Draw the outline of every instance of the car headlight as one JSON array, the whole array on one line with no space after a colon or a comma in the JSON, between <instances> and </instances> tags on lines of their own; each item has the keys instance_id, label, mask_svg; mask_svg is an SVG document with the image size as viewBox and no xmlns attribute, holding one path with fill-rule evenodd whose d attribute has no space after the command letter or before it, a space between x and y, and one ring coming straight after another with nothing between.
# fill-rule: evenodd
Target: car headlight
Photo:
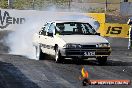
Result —
<instances>
[{"instance_id":1,"label":"car headlight","mask_svg":"<svg viewBox=\"0 0 132 88\"><path fill-rule=\"evenodd\" d=\"M79 44L67 44L62 47L66 48L81 48L81 45Z\"/></svg>"},{"instance_id":2,"label":"car headlight","mask_svg":"<svg viewBox=\"0 0 132 88\"><path fill-rule=\"evenodd\" d=\"M96 47L110 47L110 44L108 43L100 43L102 44L97 44Z\"/></svg>"}]
</instances>

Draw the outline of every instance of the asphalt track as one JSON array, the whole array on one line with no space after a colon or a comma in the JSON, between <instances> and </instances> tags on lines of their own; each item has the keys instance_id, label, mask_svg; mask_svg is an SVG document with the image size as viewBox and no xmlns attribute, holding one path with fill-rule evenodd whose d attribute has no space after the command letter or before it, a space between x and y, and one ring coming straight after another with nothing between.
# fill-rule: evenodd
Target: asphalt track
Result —
<instances>
[{"instance_id":1,"label":"asphalt track","mask_svg":"<svg viewBox=\"0 0 132 88\"><path fill-rule=\"evenodd\" d=\"M100 66L95 59L91 59L87 61L84 61L80 63L75 62L71 60L65 60L63 64L59 64L54 62L51 57L44 58L46 59L44 60L38 61L29 59L26 57L19 55L12 55L7 53L8 49L8 47L4 46L4 41L1 41L0 46L0 88L132 88L132 85L91 85L85 86L87 87L82 86L82 81L79 80L79 76L81 75L81 69L84 65L85 69L89 72L89 79L127 79L132 80L132 50L127 50L128 39L118 38L107 38L111 44L112 48L112 53L108 60L107 64L103 66ZM0 39L3 39L7 32L0 32Z\"/></svg>"}]
</instances>

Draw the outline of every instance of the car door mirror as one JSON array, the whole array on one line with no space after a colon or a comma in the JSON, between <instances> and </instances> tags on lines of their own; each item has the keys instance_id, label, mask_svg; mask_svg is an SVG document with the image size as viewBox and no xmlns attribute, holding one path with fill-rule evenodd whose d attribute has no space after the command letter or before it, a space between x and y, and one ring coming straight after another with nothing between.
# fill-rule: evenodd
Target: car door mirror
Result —
<instances>
[{"instance_id":1,"label":"car door mirror","mask_svg":"<svg viewBox=\"0 0 132 88\"><path fill-rule=\"evenodd\" d=\"M46 28L44 27L40 28L44 30Z\"/></svg>"},{"instance_id":2,"label":"car door mirror","mask_svg":"<svg viewBox=\"0 0 132 88\"><path fill-rule=\"evenodd\" d=\"M42 35L42 31L43 30L39 31L39 35Z\"/></svg>"},{"instance_id":3,"label":"car door mirror","mask_svg":"<svg viewBox=\"0 0 132 88\"><path fill-rule=\"evenodd\" d=\"M46 31L41 30L39 33L39 35L46 35Z\"/></svg>"}]
</instances>

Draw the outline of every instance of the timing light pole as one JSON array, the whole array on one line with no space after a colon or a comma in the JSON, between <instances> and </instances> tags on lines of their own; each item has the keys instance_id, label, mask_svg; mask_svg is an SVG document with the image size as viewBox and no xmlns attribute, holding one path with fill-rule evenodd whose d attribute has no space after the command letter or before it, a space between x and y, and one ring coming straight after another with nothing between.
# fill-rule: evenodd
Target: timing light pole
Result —
<instances>
[{"instance_id":1,"label":"timing light pole","mask_svg":"<svg viewBox=\"0 0 132 88\"><path fill-rule=\"evenodd\" d=\"M32 3L32 8L34 11L35 7L35 0L33 0Z\"/></svg>"},{"instance_id":2,"label":"timing light pole","mask_svg":"<svg viewBox=\"0 0 132 88\"><path fill-rule=\"evenodd\" d=\"M13 8L13 0L8 0L8 8Z\"/></svg>"},{"instance_id":3,"label":"timing light pole","mask_svg":"<svg viewBox=\"0 0 132 88\"><path fill-rule=\"evenodd\" d=\"M68 6L70 12L71 6L71 0L68 0Z\"/></svg>"}]
</instances>

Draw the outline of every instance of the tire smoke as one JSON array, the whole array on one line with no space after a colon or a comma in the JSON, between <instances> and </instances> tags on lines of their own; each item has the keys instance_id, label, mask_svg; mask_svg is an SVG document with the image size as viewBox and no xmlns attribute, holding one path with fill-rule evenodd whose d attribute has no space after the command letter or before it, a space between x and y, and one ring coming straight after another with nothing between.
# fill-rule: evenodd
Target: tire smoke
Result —
<instances>
[{"instance_id":1,"label":"tire smoke","mask_svg":"<svg viewBox=\"0 0 132 88\"><path fill-rule=\"evenodd\" d=\"M10 33L9 34L6 39L6 45L9 46L10 50L9 49L9 54L22 55L32 59L35 59L35 52L34 52L35 50L33 46L32 45L32 37L39 25L41 28L42 24L41 27L39 23L41 23L37 21L35 22L26 22L24 25L16 27L16 29Z\"/></svg>"}]
</instances>

